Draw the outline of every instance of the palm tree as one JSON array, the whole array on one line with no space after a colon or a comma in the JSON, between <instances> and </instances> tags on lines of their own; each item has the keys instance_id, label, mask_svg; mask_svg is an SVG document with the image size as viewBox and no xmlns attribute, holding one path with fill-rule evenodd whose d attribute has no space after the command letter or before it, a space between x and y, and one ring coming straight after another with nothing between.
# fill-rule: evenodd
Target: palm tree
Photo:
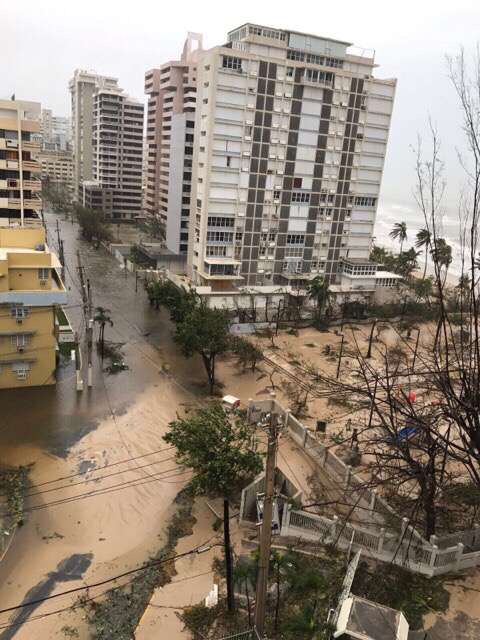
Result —
<instances>
[{"instance_id":1,"label":"palm tree","mask_svg":"<svg viewBox=\"0 0 480 640\"><path fill-rule=\"evenodd\" d=\"M307 288L307 292L310 299L315 299L317 303L317 309L318 317L322 317L330 298L330 291L326 280L322 275L318 275L312 279Z\"/></svg>"},{"instance_id":2,"label":"palm tree","mask_svg":"<svg viewBox=\"0 0 480 640\"><path fill-rule=\"evenodd\" d=\"M416 237L415 247L419 249L425 247L425 264L424 268L423 279L427 278L426 277L427 266L428 258L428 253L430 248L431 240L431 233L427 228L423 228L417 232Z\"/></svg>"},{"instance_id":3,"label":"palm tree","mask_svg":"<svg viewBox=\"0 0 480 640\"><path fill-rule=\"evenodd\" d=\"M105 327L107 323L113 326L113 321L111 320L110 313L111 313L109 309L100 306L96 308L96 314L94 317L95 322L100 325L99 340L101 347L101 355L103 360L104 350L104 343Z\"/></svg>"},{"instance_id":4,"label":"palm tree","mask_svg":"<svg viewBox=\"0 0 480 640\"><path fill-rule=\"evenodd\" d=\"M392 230L389 235L392 239L400 241L400 254L403 248L403 244L407 239L407 226L405 221L394 223Z\"/></svg>"},{"instance_id":5,"label":"palm tree","mask_svg":"<svg viewBox=\"0 0 480 640\"><path fill-rule=\"evenodd\" d=\"M445 266L445 274L443 284L444 285L446 280L448 269L452 261L452 247L447 244L446 240L442 238L438 238L435 243L431 250L431 254L434 261L438 266L440 271Z\"/></svg>"}]
</instances>

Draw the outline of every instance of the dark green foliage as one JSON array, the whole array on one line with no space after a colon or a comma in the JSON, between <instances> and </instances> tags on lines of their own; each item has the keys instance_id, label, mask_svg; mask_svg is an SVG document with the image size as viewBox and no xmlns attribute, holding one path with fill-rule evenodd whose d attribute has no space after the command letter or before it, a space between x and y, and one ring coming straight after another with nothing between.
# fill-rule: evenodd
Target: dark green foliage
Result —
<instances>
[{"instance_id":1,"label":"dark green foliage","mask_svg":"<svg viewBox=\"0 0 480 640\"><path fill-rule=\"evenodd\" d=\"M230 339L230 350L238 357L238 361L244 370L249 366L254 373L257 364L263 359L263 352L255 345L247 339L239 336L235 336Z\"/></svg>"},{"instance_id":2,"label":"dark green foliage","mask_svg":"<svg viewBox=\"0 0 480 640\"><path fill-rule=\"evenodd\" d=\"M215 383L215 371L216 357L228 351L230 338L229 329L230 321L226 313L217 309L211 309L204 304L200 304L187 313L182 321L178 322L176 326L175 340L179 345L184 355L190 357L197 353L201 356L209 380L210 393L213 394Z\"/></svg>"},{"instance_id":3,"label":"dark green foliage","mask_svg":"<svg viewBox=\"0 0 480 640\"><path fill-rule=\"evenodd\" d=\"M7 510L13 520L13 525L23 525L23 516L24 494L27 483L30 466L20 466L18 467L0 470L0 494L5 496L6 500Z\"/></svg>"},{"instance_id":4,"label":"dark green foliage","mask_svg":"<svg viewBox=\"0 0 480 640\"><path fill-rule=\"evenodd\" d=\"M199 408L193 413L184 418L180 418L170 423L170 431L163 437L166 442L176 447L178 463L194 470L194 476L190 483L193 493L214 496L230 497L262 469L262 461L259 454L251 450L251 440L254 429L240 418L226 413L220 403L215 402L208 406Z\"/></svg>"},{"instance_id":5,"label":"dark green foliage","mask_svg":"<svg viewBox=\"0 0 480 640\"><path fill-rule=\"evenodd\" d=\"M219 610L219 606L209 608L202 604L198 604L184 609L181 615L181 618L185 626L192 634L194 640L203 640L207 637L218 616Z\"/></svg>"},{"instance_id":6,"label":"dark green foliage","mask_svg":"<svg viewBox=\"0 0 480 640\"><path fill-rule=\"evenodd\" d=\"M88 208L75 204L73 212L81 228L83 237L89 241L95 239L100 241L105 240L110 240L111 235L105 224L105 217L103 211Z\"/></svg>"}]
</instances>

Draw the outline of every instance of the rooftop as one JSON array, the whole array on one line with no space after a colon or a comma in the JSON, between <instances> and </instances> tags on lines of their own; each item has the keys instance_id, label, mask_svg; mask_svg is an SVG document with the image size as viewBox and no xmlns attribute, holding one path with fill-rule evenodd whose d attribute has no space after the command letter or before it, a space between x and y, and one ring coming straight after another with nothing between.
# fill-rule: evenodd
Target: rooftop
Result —
<instances>
[{"instance_id":1,"label":"rooftop","mask_svg":"<svg viewBox=\"0 0 480 640\"><path fill-rule=\"evenodd\" d=\"M349 637L356 640L407 640L408 630L408 625L402 613L396 610L356 596L351 596L345 600L341 609L337 625L337 630L334 634L334 638L340 638L345 634Z\"/></svg>"},{"instance_id":2,"label":"rooftop","mask_svg":"<svg viewBox=\"0 0 480 640\"><path fill-rule=\"evenodd\" d=\"M347 46L351 46L353 43L319 35L315 34L297 31L289 29L281 29L269 26L256 24L257 23L244 23L236 28L229 31L227 35L229 36L233 33L244 27L250 26L275 31L282 32L286 34L293 34L307 37L308 38L316 38L328 41Z\"/></svg>"}]
</instances>

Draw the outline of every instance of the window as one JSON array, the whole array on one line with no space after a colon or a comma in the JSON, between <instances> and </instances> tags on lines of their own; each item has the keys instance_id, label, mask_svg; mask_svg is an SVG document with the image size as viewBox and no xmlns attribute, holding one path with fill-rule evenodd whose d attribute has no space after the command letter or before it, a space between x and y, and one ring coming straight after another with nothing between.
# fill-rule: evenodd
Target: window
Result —
<instances>
[{"instance_id":1,"label":"window","mask_svg":"<svg viewBox=\"0 0 480 640\"><path fill-rule=\"evenodd\" d=\"M28 339L26 335L24 334L16 334L18 335L12 335L11 337L12 346L18 349L22 349L26 347Z\"/></svg>"},{"instance_id":2,"label":"window","mask_svg":"<svg viewBox=\"0 0 480 640\"><path fill-rule=\"evenodd\" d=\"M301 260L290 260L292 261L287 261L283 262L283 271L290 273L301 273L302 271L303 261Z\"/></svg>"},{"instance_id":3,"label":"window","mask_svg":"<svg viewBox=\"0 0 480 640\"><path fill-rule=\"evenodd\" d=\"M288 66L286 69L286 75L288 78L292 78L294 77L294 73L295 69L294 67Z\"/></svg>"},{"instance_id":4,"label":"window","mask_svg":"<svg viewBox=\"0 0 480 640\"><path fill-rule=\"evenodd\" d=\"M305 241L305 235L301 234L287 234L286 244L289 245L298 245L302 244L303 245Z\"/></svg>"},{"instance_id":5,"label":"window","mask_svg":"<svg viewBox=\"0 0 480 640\"><path fill-rule=\"evenodd\" d=\"M293 180L293 188L296 189L301 189L302 187L303 179L299 177L294 177Z\"/></svg>"},{"instance_id":6,"label":"window","mask_svg":"<svg viewBox=\"0 0 480 640\"><path fill-rule=\"evenodd\" d=\"M207 231L207 243L220 243L231 244L233 241L233 232L217 231Z\"/></svg>"},{"instance_id":7,"label":"window","mask_svg":"<svg viewBox=\"0 0 480 640\"><path fill-rule=\"evenodd\" d=\"M50 269L48 268L39 268L38 271L38 279L41 280L48 280L50 272Z\"/></svg>"},{"instance_id":8,"label":"window","mask_svg":"<svg viewBox=\"0 0 480 640\"><path fill-rule=\"evenodd\" d=\"M209 257L226 257L226 249L228 249L224 246L207 246L206 249L206 256Z\"/></svg>"},{"instance_id":9,"label":"window","mask_svg":"<svg viewBox=\"0 0 480 640\"><path fill-rule=\"evenodd\" d=\"M299 258L303 257L303 247L295 247L291 248L286 248L285 255L286 258L294 257Z\"/></svg>"},{"instance_id":10,"label":"window","mask_svg":"<svg viewBox=\"0 0 480 640\"><path fill-rule=\"evenodd\" d=\"M12 317L18 319L22 319L26 318L28 311L29 310L22 305L16 305L11 308L11 313Z\"/></svg>"},{"instance_id":11,"label":"window","mask_svg":"<svg viewBox=\"0 0 480 640\"><path fill-rule=\"evenodd\" d=\"M291 202L304 203L309 203L310 201L310 193L300 192L292 192L292 195Z\"/></svg>"},{"instance_id":12,"label":"window","mask_svg":"<svg viewBox=\"0 0 480 640\"><path fill-rule=\"evenodd\" d=\"M242 71L242 61L240 58L231 56L223 56L222 59L222 67L228 69L230 69L238 71Z\"/></svg>"},{"instance_id":13,"label":"window","mask_svg":"<svg viewBox=\"0 0 480 640\"><path fill-rule=\"evenodd\" d=\"M217 216L208 216L208 226L215 227L234 227L235 223L235 219L233 218Z\"/></svg>"},{"instance_id":14,"label":"window","mask_svg":"<svg viewBox=\"0 0 480 640\"><path fill-rule=\"evenodd\" d=\"M362 196L364 197L355 197L354 202L355 205L357 206L372 207L376 205L376 198L372 197L366 197Z\"/></svg>"},{"instance_id":15,"label":"window","mask_svg":"<svg viewBox=\"0 0 480 640\"><path fill-rule=\"evenodd\" d=\"M273 192L273 196L274 200L279 200L281 196L281 192L278 190L274 190Z\"/></svg>"}]
</instances>

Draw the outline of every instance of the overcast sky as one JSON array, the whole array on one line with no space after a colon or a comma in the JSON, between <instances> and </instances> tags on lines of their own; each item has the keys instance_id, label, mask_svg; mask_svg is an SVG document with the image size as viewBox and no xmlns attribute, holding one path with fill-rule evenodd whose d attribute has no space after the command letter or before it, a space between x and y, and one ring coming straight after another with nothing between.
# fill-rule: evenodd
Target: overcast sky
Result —
<instances>
[{"instance_id":1,"label":"overcast sky","mask_svg":"<svg viewBox=\"0 0 480 640\"><path fill-rule=\"evenodd\" d=\"M75 68L93 69L100 73L117 76L123 88L136 97L142 98L144 71L179 56L188 30L204 33L204 47L210 47L225 42L227 31L245 22L254 22L275 27L307 32L348 41L376 52L377 77L397 77L398 86L382 189L380 232L394 220L413 217L412 187L414 158L411 146L416 144L417 134L424 134L429 113L440 131L450 185L448 196L453 204L459 177L455 149L461 142L458 111L454 94L447 76L445 54L455 54L462 44L472 55L480 34L480 2L476 0L404 0L397 2L370 0L315 1L244 0L240 2L187 0L162 3L158 0L80 0L25 0L17 3L1 1L1 20L0 97L9 97L13 92L19 98L39 101L59 115L70 115L68 81Z\"/></svg>"}]
</instances>

